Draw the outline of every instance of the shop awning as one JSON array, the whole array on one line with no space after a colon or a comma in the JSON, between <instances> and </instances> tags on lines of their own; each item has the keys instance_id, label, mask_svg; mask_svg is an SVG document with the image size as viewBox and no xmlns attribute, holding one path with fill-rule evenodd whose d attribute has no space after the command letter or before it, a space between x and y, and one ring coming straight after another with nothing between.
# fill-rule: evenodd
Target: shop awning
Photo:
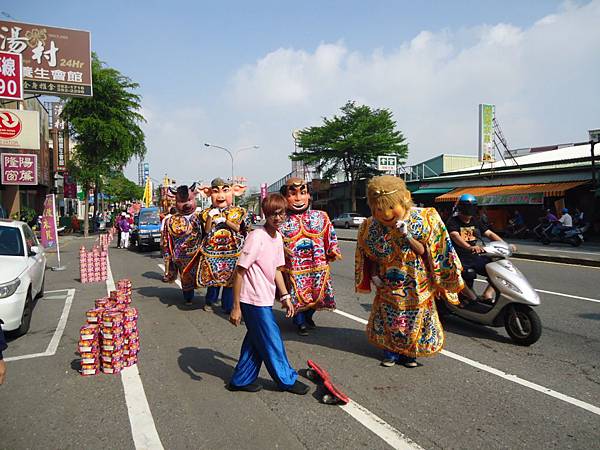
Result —
<instances>
[{"instance_id":1,"label":"shop awning","mask_svg":"<svg viewBox=\"0 0 600 450\"><path fill-rule=\"evenodd\" d=\"M463 194L468 193L477 197L481 204L532 204L541 203L544 197L558 197L563 196L566 191L587 183L589 181L575 181L571 182L532 184L511 185L501 186L485 186L457 188L440 196L436 197L435 202L454 202Z\"/></svg>"},{"instance_id":2,"label":"shop awning","mask_svg":"<svg viewBox=\"0 0 600 450\"><path fill-rule=\"evenodd\" d=\"M444 194L452 190L454 188L446 188L440 187L442 188L425 188L419 189L413 192L412 191L412 195L435 195Z\"/></svg>"}]
</instances>

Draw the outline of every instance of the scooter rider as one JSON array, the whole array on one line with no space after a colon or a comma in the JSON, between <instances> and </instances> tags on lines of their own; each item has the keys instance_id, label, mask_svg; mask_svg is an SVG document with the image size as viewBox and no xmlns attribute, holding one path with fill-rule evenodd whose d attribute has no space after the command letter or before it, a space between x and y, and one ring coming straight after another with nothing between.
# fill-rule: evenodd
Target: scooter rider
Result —
<instances>
[{"instance_id":1,"label":"scooter rider","mask_svg":"<svg viewBox=\"0 0 600 450\"><path fill-rule=\"evenodd\" d=\"M500 237L490 229L486 223L477 218L477 198L470 194L464 194L459 197L457 204L457 214L447 220L447 228L463 266L463 278L466 284L465 288L461 293L467 300L472 301L480 300L490 302L494 297L494 288L488 284L482 296L478 297L472 288L477 274L487 277L485 266L492 260L483 254L485 250L478 243L484 235L492 241L502 241Z\"/></svg>"},{"instance_id":2,"label":"scooter rider","mask_svg":"<svg viewBox=\"0 0 600 450\"><path fill-rule=\"evenodd\" d=\"M568 209L569 208L563 208L561 212L563 213L552 231L554 235L558 235L559 236L563 234L573 226L573 221Z\"/></svg>"}]
</instances>

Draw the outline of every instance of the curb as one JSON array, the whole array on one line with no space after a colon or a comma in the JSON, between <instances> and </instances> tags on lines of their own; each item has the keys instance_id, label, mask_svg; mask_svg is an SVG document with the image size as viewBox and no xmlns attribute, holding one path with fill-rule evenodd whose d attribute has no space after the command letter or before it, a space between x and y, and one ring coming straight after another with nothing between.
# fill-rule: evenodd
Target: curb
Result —
<instances>
[{"instance_id":1,"label":"curb","mask_svg":"<svg viewBox=\"0 0 600 450\"><path fill-rule=\"evenodd\" d=\"M600 261L570 257L551 256L535 254L519 253L512 254L512 258L518 259L560 263L571 265L577 265L591 267L600 267ZM337 235L338 241L357 242L356 238L341 237Z\"/></svg>"}]
</instances>

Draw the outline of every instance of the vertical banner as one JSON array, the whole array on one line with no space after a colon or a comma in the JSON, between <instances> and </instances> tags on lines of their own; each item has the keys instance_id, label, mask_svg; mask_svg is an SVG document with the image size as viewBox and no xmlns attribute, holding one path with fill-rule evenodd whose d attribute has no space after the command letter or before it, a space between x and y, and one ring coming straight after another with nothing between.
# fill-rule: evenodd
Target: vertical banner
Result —
<instances>
[{"instance_id":1,"label":"vertical banner","mask_svg":"<svg viewBox=\"0 0 600 450\"><path fill-rule=\"evenodd\" d=\"M266 183L262 183L260 186L260 193L261 203L263 199L266 198L267 194L267 185Z\"/></svg>"},{"instance_id":2,"label":"vertical banner","mask_svg":"<svg viewBox=\"0 0 600 450\"><path fill-rule=\"evenodd\" d=\"M495 159L494 154L494 134L493 123L495 115L495 105L487 104L479 104L479 143L478 154L480 162L494 162Z\"/></svg>"},{"instance_id":3,"label":"vertical banner","mask_svg":"<svg viewBox=\"0 0 600 450\"><path fill-rule=\"evenodd\" d=\"M46 195L41 222L41 237L42 245L45 249L58 247L58 243L55 212L55 203L54 194Z\"/></svg>"}]
</instances>

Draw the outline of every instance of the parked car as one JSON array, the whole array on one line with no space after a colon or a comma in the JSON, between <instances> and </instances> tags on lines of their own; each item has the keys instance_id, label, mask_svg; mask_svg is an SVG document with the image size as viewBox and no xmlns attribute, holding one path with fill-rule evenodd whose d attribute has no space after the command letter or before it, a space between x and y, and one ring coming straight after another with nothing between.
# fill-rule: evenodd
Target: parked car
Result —
<instances>
[{"instance_id":1,"label":"parked car","mask_svg":"<svg viewBox=\"0 0 600 450\"><path fill-rule=\"evenodd\" d=\"M141 208L139 214L134 217L134 224L130 236L130 245L141 251L143 248L158 248L160 245L160 211L158 207L149 207L147 208Z\"/></svg>"},{"instance_id":2,"label":"parked car","mask_svg":"<svg viewBox=\"0 0 600 450\"><path fill-rule=\"evenodd\" d=\"M366 218L356 213L344 213L339 216L333 219L332 222L335 227L342 227L347 228L354 227L358 227Z\"/></svg>"},{"instance_id":3,"label":"parked car","mask_svg":"<svg viewBox=\"0 0 600 450\"><path fill-rule=\"evenodd\" d=\"M35 299L43 296L44 288L46 261L46 255L29 225L20 221L4 219L0 219L0 318L4 322L3 329L7 331L15 331L19 335L26 334L29 329Z\"/></svg>"}]
</instances>

